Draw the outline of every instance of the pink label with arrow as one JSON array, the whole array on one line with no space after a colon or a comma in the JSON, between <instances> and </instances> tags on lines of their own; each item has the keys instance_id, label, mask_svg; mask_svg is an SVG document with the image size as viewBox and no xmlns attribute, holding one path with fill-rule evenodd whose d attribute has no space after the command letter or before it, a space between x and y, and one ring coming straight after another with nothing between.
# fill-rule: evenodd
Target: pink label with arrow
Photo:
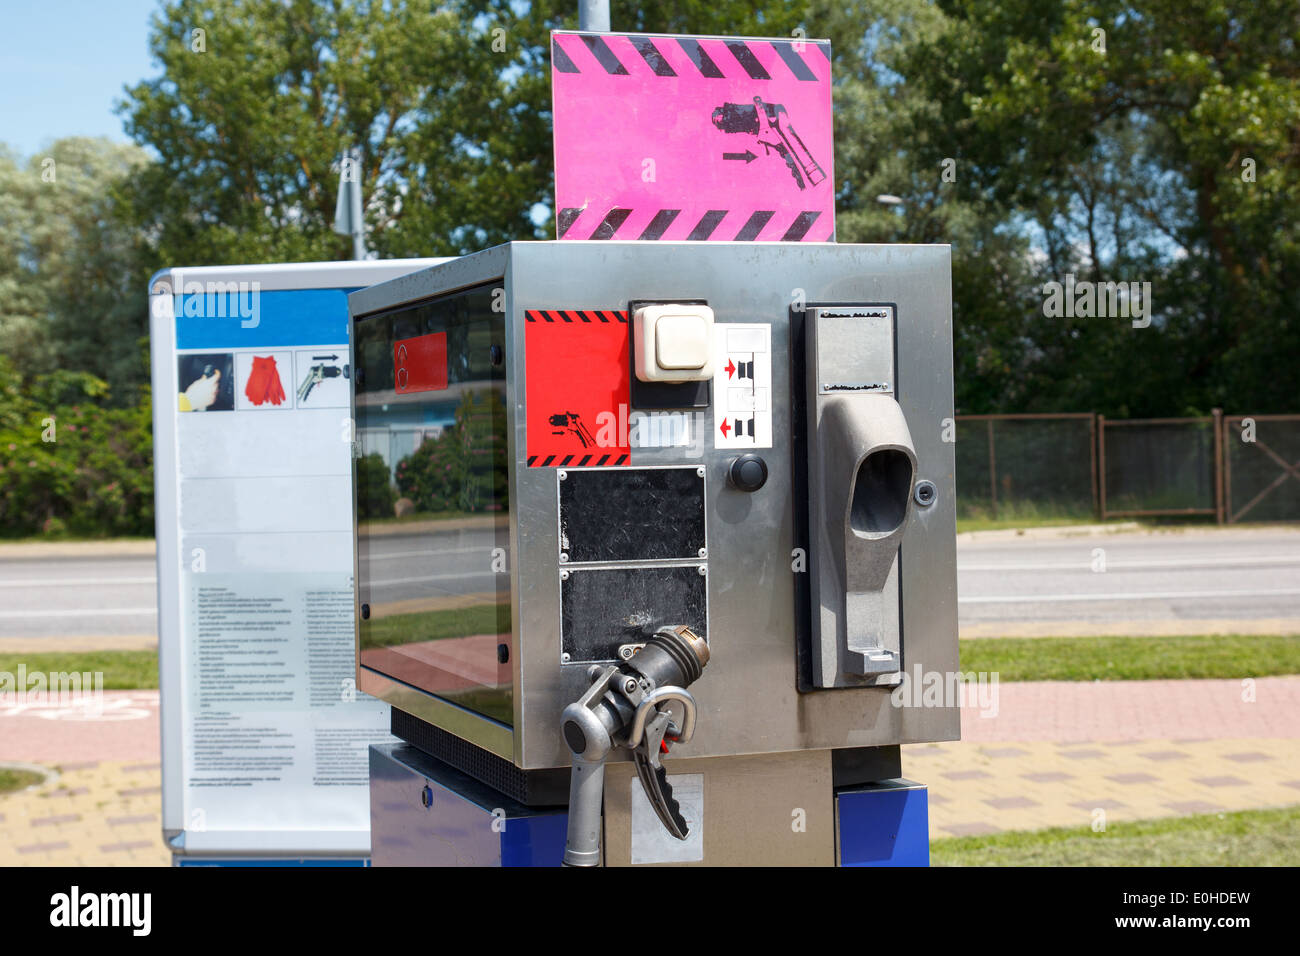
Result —
<instances>
[{"instance_id":1,"label":"pink label with arrow","mask_svg":"<svg viewBox=\"0 0 1300 956\"><path fill-rule=\"evenodd\" d=\"M822 40L730 38L556 32L551 35L558 238L725 241L831 241L834 237L834 184L829 42Z\"/></svg>"}]
</instances>

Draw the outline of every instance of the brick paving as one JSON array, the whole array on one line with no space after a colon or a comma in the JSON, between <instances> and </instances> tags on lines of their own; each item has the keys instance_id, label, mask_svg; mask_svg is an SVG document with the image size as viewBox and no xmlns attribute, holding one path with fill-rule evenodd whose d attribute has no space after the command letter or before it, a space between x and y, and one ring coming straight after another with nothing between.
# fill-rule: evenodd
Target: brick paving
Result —
<instances>
[{"instance_id":1,"label":"brick paving","mask_svg":"<svg viewBox=\"0 0 1300 956\"><path fill-rule=\"evenodd\" d=\"M0 706L0 760L39 764L57 771L58 777L37 788L0 797L0 865L170 865L170 854L161 840L158 691L105 691L101 707L71 706L54 707Z\"/></svg>"},{"instance_id":2,"label":"brick paving","mask_svg":"<svg viewBox=\"0 0 1300 956\"><path fill-rule=\"evenodd\" d=\"M1247 682L1227 680L1074 683L1058 682L1000 684L996 708L962 707L962 742L904 746L903 774L930 786L931 837L976 835L1053 826L1088 826L1102 814L1107 822L1300 804L1300 677L1272 677Z\"/></svg>"}]
</instances>

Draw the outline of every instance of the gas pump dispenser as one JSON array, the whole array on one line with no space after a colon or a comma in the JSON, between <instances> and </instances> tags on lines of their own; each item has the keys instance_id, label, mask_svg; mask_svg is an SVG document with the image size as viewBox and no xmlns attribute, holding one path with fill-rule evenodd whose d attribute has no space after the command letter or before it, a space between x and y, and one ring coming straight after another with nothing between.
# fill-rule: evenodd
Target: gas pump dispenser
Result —
<instances>
[{"instance_id":1,"label":"gas pump dispenser","mask_svg":"<svg viewBox=\"0 0 1300 956\"><path fill-rule=\"evenodd\" d=\"M352 294L358 688L391 703L394 743L371 747L372 859L376 865L913 864L928 860L925 787L902 777L900 744L958 738L958 701L907 689L957 672L950 275L947 246L609 241L510 243Z\"/></svg>"}]
</instances>

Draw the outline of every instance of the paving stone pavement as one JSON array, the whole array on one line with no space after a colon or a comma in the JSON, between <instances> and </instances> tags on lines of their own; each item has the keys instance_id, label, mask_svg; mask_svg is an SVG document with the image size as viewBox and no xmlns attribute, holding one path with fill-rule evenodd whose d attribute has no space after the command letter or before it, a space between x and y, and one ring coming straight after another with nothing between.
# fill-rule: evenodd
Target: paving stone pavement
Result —
<instances>
[{"instance_id":1,"label":"paving stone pavement","mask_svg":"<svg viewBox=\"0 0 1300 956\"><path fill-rule=\"evenodd\" d=\"M975 835L1054 826L1077 826L1178 815L1287 806L1300 803L1300 676L1248 680L1196 680L1003 683L994 698L970 702L962 707L962 741L903 747L903 775L929 785L931 837Z\"/></svg>"},{"instance_id":2,"label":"paving stone pavement","mask_svg":"<svg viewBox=\"0 0 1300 956\"><path fill-rule=\"evenodd\" d=\"M52 783L0 798L0 866L56 865L73 866L169 866L170 854L161 839L160 798L160 768L155 758L153 763L120 761L68 763L61 767L59 777Z\"/></svg>"},{"instance_id":3,"label":"paving stone pavement","mask_svg":"<svg viewBox=\"0 0 1300 956\"><path fill-rule=\"evenodd\" d=\"M1110 821L1300 804L1300 677L1274 677L1244 685L1236 680L1067 683L1051 682L998 685L997 716L990 716L989 699L963 706L963 741L903 747L903 775L930 786L931 833L934 838L1063 825L1090 825L1101 812ZM156 692L108 692L98 716L62 710L0 709L0 761L25 761L58 768L59 778L31 790L0 797L0 865L167 865L171 859L161 840L157 699Z\"/></svg>"}]
</instances>

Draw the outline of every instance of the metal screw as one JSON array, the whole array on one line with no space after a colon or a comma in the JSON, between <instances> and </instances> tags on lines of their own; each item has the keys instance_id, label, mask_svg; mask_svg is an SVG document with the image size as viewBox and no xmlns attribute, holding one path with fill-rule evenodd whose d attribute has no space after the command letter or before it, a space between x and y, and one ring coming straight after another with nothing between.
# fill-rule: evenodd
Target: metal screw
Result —
<instances>
[{"instance_id":1,"label":"metal screw","mask_svg":"<svg viewBox=\"0 0 1300 956\"><path fill-rule=\"evenodd\" d=\"M569 555L565 552L561 552L559 556L559 561L562 563L567 563L569 560Z\"/></svg>"},{"instance_id":2,"label":"metal screw","mask_svg":"<svg viewBox=\"0 0 1300 956\"><path fill-rule=\"evenodd\" d=\"M619 657L624 660L629 660L633 657L634 649L630 646L624 646L619 649Z\"/></svg>"},{"instance_id":3,"label":"metal screw","mask_svg":"<svg viewBox=\"0 0 1300 956\"><path fill-rule=\"evenodd\" d=\"M625 693L630 694L634 693L637 687L637 681L630 677L624 682L623 688Z\"/></svg>"},{"instance_id":4,"label":"metal screw","mask_svg":"<svg viewBox=\"0 0 1300 956\"><path fill-rule=\"evenodd\" d=\"M934 503L937 498L937 489L933 482L926 480L921 480L915 485L914 494L914 498L917 504L923 507L928 507Z\"/></svg>"},{"instance_id":5,"label":"metal screw","mask_svg":"<svg viewBox=\"0 0 1300 956\"><path fill-rule=\"evenodd\" d=\"M696 472L698 477L704 478L706 474L706 469L702 466L698 466Z\"/></svg>"},{"instance_id":6,"label":"metal screw","mask_svg":"<svg viewBox=\"0 0 1300 956\"><path fill-rule=\"evenodd\" d=\"M707 572L707 567L703 565L698 567L698 573L702 576L706 576Z\"/></svg>"},{"instance_id":7,"label":"metal screw","mask_svg":"<svg viewBox=\"0 0 1300 956\"><path fill-rule=\"evenodd\" d=\"M561 469L557 471L558 480L563 481L567 479L567 471Z\"/></svg>"},{"instance_id":8,"label":"metal screw","mask_svg":"<svg viewBox=\"0 0 1300 956\"><path fill-rule=\"evenodd\" d=\"M560 575L560 579L563 581L567 581L570 576L570 572L567 570L561 570Z\"/></svg>"},{"instance_id":9,"label":"metal screw","mask_svg":"<svg viewBox=\"0 0 1300 956\"><path fill-rule=\"evenodd\" d=\"M570 654L567 652L563 652L561 658L563 663L568 663L570 660Z\"/></svg>"},{"instance_id":10,"label":"metal screw","mask_svg":"<svg viewBox=\"0 0 1300 956\"><path fill-rule=\"evenodd\" d=\"M698 551L698 557L703 558L707 557L707 548L702 547Z\"/></svg>"}]
</instances>

